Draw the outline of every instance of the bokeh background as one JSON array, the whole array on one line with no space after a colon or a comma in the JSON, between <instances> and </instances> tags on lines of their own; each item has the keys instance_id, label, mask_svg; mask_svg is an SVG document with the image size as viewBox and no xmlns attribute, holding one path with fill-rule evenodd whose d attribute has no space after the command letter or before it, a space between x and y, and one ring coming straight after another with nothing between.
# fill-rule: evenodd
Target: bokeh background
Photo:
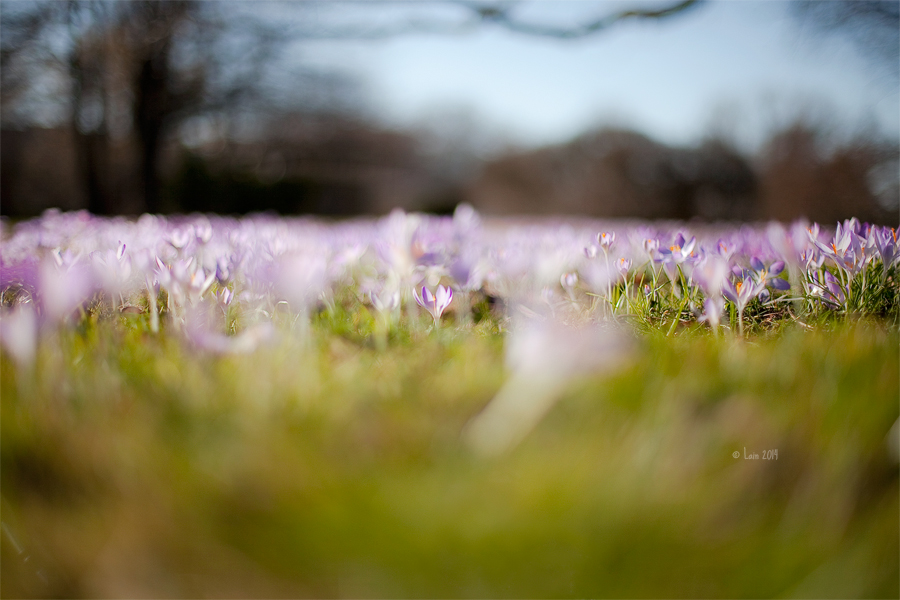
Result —
<instances>
[{"instance_id":1,"label":"bokeh background","mask_svg":"<svg viewBox=\"0 0 900 600\"><path fill-rule=\"evenodd\" d=\"M221 2L72 0L68 2L3 1L0 5L0 125L0 213L21 219L54 207L103 214L210 212L237 214L263 211L334 216L385 213L394 208L443 213L466 201L484 214L564 214L600 217L747 220L806 218L826 223L853 216L876 223L896 224L898 216L900 97L898 93L900 3L860 1L801 2L634 0L610 2Z\"/></svg>"}]
</instances>

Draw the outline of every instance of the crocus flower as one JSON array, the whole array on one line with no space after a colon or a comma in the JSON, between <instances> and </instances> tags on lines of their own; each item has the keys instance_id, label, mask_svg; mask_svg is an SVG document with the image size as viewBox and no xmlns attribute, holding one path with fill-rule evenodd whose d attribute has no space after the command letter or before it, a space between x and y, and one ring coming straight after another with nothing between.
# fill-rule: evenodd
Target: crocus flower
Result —
<instances>
[{"instance_id":1,"label":"crocus flower","mask_svg":"<svg viewBox=\"0 0 900 600\"><path fill-rule=\"evenodd\" d=\"M749 302L758 295L762 288L753 279L748 273L741 281L733 283L729 280L726 280L723 290L724 296L735 304L738 312L739 329L742 336L743 334L743 312Z\"/></svg>"},{"instance_id":2,"label":"crocus flower","mask_svg":"<svg viewBox=\"0 0 900 600\"><path fill-rule=\"evenodd\" d=\"M831 243L825 244L816 239L811 239L818 249L837 266L852 275L859 271L864 261L860 260L862 247L861 241L855 231L853 223L848 222L843 225L839 223Z\"/></svg>"},{"instance_id":3,"label":"crocus flower","mask_svg":"<svg viewBox=\"0 0 900 600\"><path fill-rule=\"evenodd\" d=\"M101 285L106 291L115 294L119 293L125 288L132 273L132 263L129 255L125 253L126 244L120 243L116 251L110 249L105 252L94 252L91 256L95 274Z\"/></svg>"},{"instance_id":4,"label":"crocus flower","mask_svg":"<svg viewBox=\"0 0 900 600\"><path fill-rule=\"evenodd\" d=\"M725 260L715 254L708 254L697 267L692 274L694 278L707 297L718 297L722 295L722 290L729 272L728 266Z\"/></svg>"},{"instance_id":5,"label":"crocus flower","mask_svg":"<svg viewBox=\"0 0 900 600\"><path fill-rule=\"evenodd\" d=\"M170 232L168 239L169 243L175 248L180 250L187 246L188 244L195 235L193 226L191 225L183 229L177 229Z\"/></svg>"},{"instance_id":6,"label":"crocus flower","mask_svg":"<svg viewBox=\"0 0 900 600\"><path fill-rule=\"evenodd\" d=\"M873 228L870 236L872 237L877 250L882 260L885 275L898 256L898 242L896 229L884 226L883 228Z\"/></svg>"},{"instance_id":7,"label":"crocus flower","mask_svg":"<svg viewBox=\"0 0 900 600\"><path fill-rule=\"evenodd\" d=\"M705 298L703 303L704 311L702 315L698 319L698 321L705 321L709 323L714 332L718 333L718 328L724 308L724 299L720 294L719 296L709 297Z\"/></svg>"},{"instance_id":8,"label":"crocus flower","mask_svg":"<svg viewBox=\"0 0 900 600\"><path fill-rule=\"evenodd\" d=\"M608 252L612 247L615 243L616 235L614 232L600 232L597 237L598 243L600 247L604 252Z\"/></svg>"},{"instance_id":9,"label":"crocus flower","mask_svg":"<svg viewBox=\"0 0 900 600\"><path fill-rule=\"evenodd\" d=\"M750 261L752 269L751 273L754 279L760 287L761 293L767 285L781 291L785 291L790 289L789 281L776 277L783 272L785 265L784 261L776 261L767 268L759 258L754 256Z\"/></svg>"},{"instance_id":10,"label":"crocus flower","mask_svg":"<svg viewBox=\"0 0 900 600\"><path fill-rule=\"evenodd\" d=\"M68 270L59 269L49 261L45 261L41 264L39 272L40 302L44 317L59 321L67 319L80 305L88 299L92 292L94 287L92 275L88 269L76 266Z\"/></svg>"},{"instance_id":11,"label":"crocus flower","mask_svg":"<svg viewBox=\"0 0 900 600\"><path fill-rule=\"evenodd\" d=\"M221 287L216 294L216 299L221 306L226 307L230 305L234 297L233 291L226 287Z\"/></svg>"},{"instance_id":12,"label":"crocus flower","mask_svg":"<svg viewBox=\"0 0 900 600\"><path fill-rule=\"evenodd\" d=\"M725 261L730 261L736 250L736 247L731 243L721 239L717 242L716 251Z\"/></svg>"},{"instance_id":13,"label":"crocus flower","mask_svg":"<svg viewBox=\"0 0 900 600\"><path fill-rule=\"evenodd\" d=\"M693 256L693 250L696 243L696 238L692 236L690 240L686 240L680 232L674 241L673 245L668 248L661 248L659 251L665 269L667 274L673 282L676 278L676 270L677 266L683 263L689 258Z\"/></svg>"},{"instance_id":14,"label":"crocus flower","mask_svg":"<svg viewBox=\"0 0 900 600\"><path fill-rule=\"evenodd\" d=\"M569 298L573 302L575 302L575 287L578 282L578 277L576 273L572 272L562 274L560 278L560 283L562 287L566 292Z\"/></svg>"},{"instance_id":15,"label":"crocus flower","mask_svg":"<svg viewBox=\"0 0 900 600\"><path fill-rule=\"evenodd\" d=\"M417 304L427 310L432 316L436 325L438 324L442 314L452 301L453 293L451 288L439 284L434 294L425 286L423 286L421 296L415 288L413 294Z\"/></svg>"},{"instance_id":16,"label":"crocus flower","mask_svg":"<svg viewBox=\"0 0 900 600\"><path fill-rule=\"evenodd\" d=\"M212 227L209 221L205 218L200 220L193 225L194 233L197 240L200 244L205 244L209 242L212 236Z\"/></svg>"},{"instance_id":17,"label":"crocus flower","mask_svg":"<svg viewBox=\"0 0 900 600\"><path fill-rule=\"evenodd\" d=\"M675 264L680 264L690 257L696 243L696 237L691 237L690 241L684 238L683 234L679 233L675 239L672 246L668 248L660 248L659 253L666 257L670 257Z\"/></svg>"},{"instance_id":18,"label":"crocus flower","mask_svg":"<svg viewBox=\"0 0 900 600\"><path fill-rule=\"evenodd\" d=\"M369 298L372 304L379 313L384 314L389 314L399 307L400 301L400 294L398 290L392 290L385 288L379 293L372 291L369 294Z\"/></svg>"},{"instance_id":19,"label":"crocus flower","mask_svg":"<svg viewBox=\"0 0 900 600\"><path fill-rule=\"evenodd\" d=\"M800 261L804 266L807 271L816 271L821 268L824 263L824 256L814 246L801 253L800 257Z\"/></svg>"},{"instance_id":20,"label":"crocus flower","mask_svg":"<svg viewBox=\"0 0 900 600\"><path fill-rule=\"evenodd\" d=\"M725 297L736 305L737 309L742 312L748 303L757 296L761 288L753 279L749 274L741 280L733 283L727 279L722 291Z\"/></svg>"}]
</instances>

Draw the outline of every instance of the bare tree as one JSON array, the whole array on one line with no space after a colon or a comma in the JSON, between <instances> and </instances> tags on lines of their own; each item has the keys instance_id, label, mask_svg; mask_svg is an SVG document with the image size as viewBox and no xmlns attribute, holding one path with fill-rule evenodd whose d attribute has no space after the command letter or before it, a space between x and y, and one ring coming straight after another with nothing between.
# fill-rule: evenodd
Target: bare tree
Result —
<instances>
[{"instance_id":1,"label":"bare tree","mask_svg":"<svg viewBox=\"0 0 900 600\"><path fill-rule=\"evenodd\" d=\"M519 3L452 1L422 5L394 4L401 9L388 22L333 25L309 17L310 8L329 10L335 6L313 3L255 4L252 11L237 9L248 5L180 0L69 0L65 2L37 1L0 4L0 67L3 125L55 121L62 115L69 122L79 157L79 170L88 208L95 213L119 212L121 191L112 184L111 172L120 170L121 139L129 138L137 156L130 187L140 190L142 209L152 212L161 211L160 159L167 137L193 115L248 112L254 101L257 112L267 93L263 86L267 71L289 43L311 39L374 39L414 33L457 35L492 25L518 34L559 39L577 39L599 34L617 23L630 20L667 18L700 3L696 0L682 0L654 8L617 11L569 27L535 23L519 16ZM453 9L454 15L439 11L418 19L405 14L414 7ZM381 9L384 5L353 4L354 14ZM346 12L350 5L337 6Z\"/></svg>"},{"instance_id":2,"label":"bare tree","mask_svg":"<svg viewBox=\"0 0 900 600\"><path fill-rule=\"evenodd\" d=\"M900 74L900 3L896 0L802 0L791 5L795 16L804 22L810 23L820 31L844 34L858 46L864 53L884 68L896 80Z\"/></svg>"},{"instance_id":3,"label":"bare tree","mask_svg":"<svg viewBox=\"0 0 900 600\"><path fill-rule=\"evenodd\" d=\"M40 115L22 114L21 108L37 99L45 102L48 91L40 79L65 81L64 94L56 99L56 112L66 113L74 134L89 210L98 213L117 212L110 184L110 130L125 128L134 140L139 168L134 180L141 188L145 210L160 211L159 161L165 137L189 116L235 107L251 95L274 49L281 43L278 24L244 18L234 20L221 5L181 0L114 2L99 0L71 0L66 3L36 2L2 16L2 80L5 127L12 121L40 121Z\"/></svg>"}]
</instances>

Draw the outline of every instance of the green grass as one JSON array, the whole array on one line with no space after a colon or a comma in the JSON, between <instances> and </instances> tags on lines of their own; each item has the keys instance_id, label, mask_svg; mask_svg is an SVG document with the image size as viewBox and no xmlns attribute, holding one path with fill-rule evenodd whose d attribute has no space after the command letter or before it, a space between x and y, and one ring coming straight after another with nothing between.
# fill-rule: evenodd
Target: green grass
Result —
<instances>
[{"instance_id":1,"label":"green grass","mask_svg":"<svg viewBox=\"0 0 900 600\"><path fill-rule=\"evenodd\" d=\"M385 349L376 349L369 312L336 308L315 317L307 340L283 330L277 342L247 356L215 357L195 351L170 330L151 335L142 316L95 319L44 337L33 370L21 371L5 356L0 361L2 392L2 593L4 597L255 597L898 597L898 466L886 438L900 411L900 338L896 329L873 321L835 321L811 331L790 322L772 330L757 328L748 340L712 335L696 324L641 333L632 362L611 375L574 379L552 409L518 447L490 460L471 453L459 434L508 379L497 322L488 316L467 328L395 327ZM778 449L778 460L744 460L746 453Z\"/></svg>"}]
</instances>

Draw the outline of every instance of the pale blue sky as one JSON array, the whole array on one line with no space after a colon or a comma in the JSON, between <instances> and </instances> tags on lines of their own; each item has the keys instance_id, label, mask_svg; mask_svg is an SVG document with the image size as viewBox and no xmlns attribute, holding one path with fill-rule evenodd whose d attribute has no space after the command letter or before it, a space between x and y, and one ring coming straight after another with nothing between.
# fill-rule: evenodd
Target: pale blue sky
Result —
<instances>
[{"instance_id":1,"label":"pale blue sky","mask_svg":"<svg viewBox=\"0 0 900 600\"><path fill-rule=\"evenodd\" d=\"M504 132L523 144L562 142L591 126L611 122L630 125L668 143L692 143L716 126L729 131L743 144L753 146L766 131L809 107L850 128L877 127L896 136L900 125L900 100L897 80L865 56L849 40L839 35L822 36L811 26L791 17L786 2L719 0L661 22L626 22L596 36L573 42L527 37L484 25L475 34L445 37L417 35L365 42L329 41L305 42L301 50L305 62L361 76L376 111L390 123L406 126L449 109L470 108L491 129ZM648 2L525 2L521 15L559 22L606 13L623 6L647 6ZM363 3L344 8L358 16L372 10ZM398 10L422 8L412 2Z\"/></svg>"}]
</instances>

